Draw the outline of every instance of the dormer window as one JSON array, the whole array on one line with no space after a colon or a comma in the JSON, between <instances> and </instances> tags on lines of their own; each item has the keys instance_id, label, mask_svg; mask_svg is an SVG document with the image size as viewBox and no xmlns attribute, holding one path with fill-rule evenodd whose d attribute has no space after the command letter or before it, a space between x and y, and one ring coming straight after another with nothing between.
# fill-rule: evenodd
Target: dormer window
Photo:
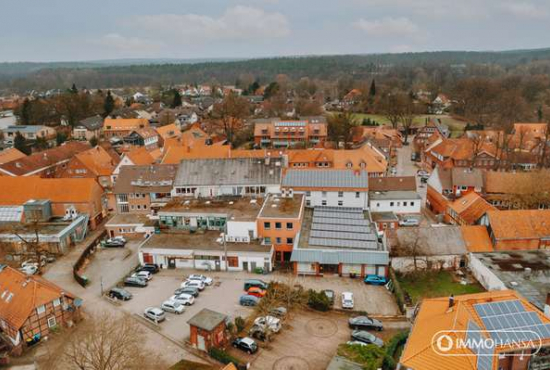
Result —
<instances>
[{"instance_id":1,"label":"dormer window","mask_svg":"<svg viewBox=\"0 0 550 370\"><path fill-rule=\"evenodd\" d=\"M353 165L352 162L347 162L346 165L347 168L352 168Z\"/></svg>"}]
</instances>

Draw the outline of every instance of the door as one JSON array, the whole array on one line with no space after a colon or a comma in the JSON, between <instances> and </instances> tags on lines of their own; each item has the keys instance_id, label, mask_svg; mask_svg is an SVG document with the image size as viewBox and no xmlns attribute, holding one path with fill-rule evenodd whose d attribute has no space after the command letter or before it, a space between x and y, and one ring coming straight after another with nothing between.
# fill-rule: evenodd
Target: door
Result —
<instances>
[{"instance_id":1,"label":"door","mask_svg":"<svg viewBox=\"0 0 550 370\"><path fill-rule=\"evenodd\" d=\"M264 262L264 271L269 272L270 270L270 263L268 262Z\"/></svg>"},{"instance_id":2,"label":"door","mask_svg":"<svg viewBox=\"0 0 550 370\"><path fill-rule=\"evenodd\" d=\"M198 349L204 351L206 351L206 345L205 338L203 336L199 335L197 335L197 341Z\"/></svg>"},{"instance_id":3,"label":"door","mask_svg":"<svg viewBox=\"0 0 550 370\"><path fill-rule=\"evenodd\" d=\"M253 272L256 268L256 262L251 262L251 271Z\"/></svg>"},{"instance_id":4,"label":"door","mask_svg":"<svg viewBox=\"0 0 550 370\"><path fill-rule=\"evenodd\" d=\"M247 261L243 261L243 269L244 271L248 271L248 263Z\"/></svg>"},{"instance_id":5,"label":"door","mask_svg":"<svg viewBox=\"0 0 550 370\"><path fill-rule=\"evenodd\" d=\"M147 253L143 253L143 257L144 263L148 263L152 264L153 262L153 256L151 254Z\"/></svg>"},{"instance_id":6,"label":"door","mask_svg":"<svg viewBox=\"0 0 550 370\"><path fill-rule=\"evenodd\" d=\"M171 257L169 257L168 260L168 268L173 269L175 269L176 265L176 263L175 258Z\"/></svg>"},{"instance_id":7,"label":"door","mask_svg":"<svg viewBox=\"0 0 550 370\"><path fill-rule=\"evenodd\" d=\"M219 260L215 260L215 269L216 271L220 271L221 270L220 265L220 260L218 259Z\"/></svg>"}]
</instances>

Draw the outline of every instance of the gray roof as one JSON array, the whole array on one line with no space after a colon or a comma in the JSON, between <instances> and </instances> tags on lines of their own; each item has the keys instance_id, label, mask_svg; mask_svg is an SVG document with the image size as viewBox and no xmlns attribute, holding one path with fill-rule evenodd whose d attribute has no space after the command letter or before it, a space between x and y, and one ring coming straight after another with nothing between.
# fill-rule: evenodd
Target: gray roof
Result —
<instances>
[{"instance_id":1,"label":"gray roof","mask_svg":"<svg viewBox=\"0 0 550 370\"><path fill-rule=\"evenodd\" d=\"M396 191L378 192L380 191L373 192L369 192L369 196L371 200L394 200L392 199L399 200L420 200L421 196L415 191Z\"/></svg>"},{"instance_id":2,"label":"gray roof","mask_svg":"<svg viewBox=\"0 0 550 370\"><path fill-rule=\"evenodd\" d=\"M129 166L122 166L114 187L114 194L141 193L150 193L154 192L167 193L171 191L176 173L177 165L151 165Z\"/></svg>"},{"instance_id":3,"label":"gray roof","mask_svg":"<svg viewBox=\"0 0 550 370\"><path fill-rule=\"evenodd\" d=\"M309 249L300 249L298 248L293 250L291 257L291 261L295 262L312 263L317 262L321 264L337 264L341 263L350 264L388 265L389 261L389 253L386 251L369 251L333 250Z\"/></svg>"},{"instance_id":4,"label":"gray roof","mask_svg":"<svg viewBox=\"0 0 550 370\"><path fill-rule=\"evenodd\" d=\"M319 187L326 188L338 188L342 189L349 188L368 188L368 171L363 171L357 172L353 170L342 170L326 169L318 170L288 169L283 179L282 185L288 187L300 187L315 188Z\"/></svg>"},{"instance_id":5,"label":"gray roof","mask_svg":"<svg viewBox=\"0 0 550 370\"><path fill-rule=\"evenodd\" d=\"M6 127L3 131L6 132L11 132L30 133L36 133L41 130L45 128L47 126L41 125L14 125Z\"/></svg>"},{"instance_id":6,"label":"gray roof","mask_svg":"<svg viewBox=\"0 0 550 370\"><path fill-rule=\"evenodd\" d=\"M269 161L268 165L265 161L252 158L233 158L229 159L209 159L183 160L180 164L177 173L174 186L204 186L227 185L279 185L281 180L281 167L277 165L277 161Z\"/></svg>"},{"instance_id":7,"label":"gray roof","mask_svg":"<svg viewBox=\"0 0 550 370\"><path fill-rule=\"evenodd\" d=\"M327 370L362 370L363 366L359 364L340 356L334 356L326 369Z\"/></svg>"},{"instance_id":8,"label":"gray roof","mask_svg":"<svg viewBox=\"0 0 550 370\"><path fill-rule=\"evenodd\" d=\"M96 116L89 117L84 119L80 121L79 122L77 126L82 126L89 130L97 130L102 128L103 123L103 119L100 115L96 115Z\"/></svg>"},{"instance_id":9,"label":"gray roof","mask_svg":"<svg viewBox=\"0 0 550 370\"><path fill-rule=\"evenodd\" d=\"M217 327L220 324L225 321L228 317L227 315L210 310L205 308L198 313L186 322L190 325L195 326L202 329L207 331L211 331Z\"/></svg>"},{"instance_id":10,"label":"gray roof","mask_svg":"<svg viewBox=\"0 0 550 370\"><path fill-rule=\"evenodd\" d=\"M416 252L418 256L458 255L463 255L468 253L462 234L461 228L457 226L441 226L439 227L423 227L401 228L397 229L390 237L390 250L393 257L412 257L414 245L416 241Z\"/></svg>"}]
</instances>

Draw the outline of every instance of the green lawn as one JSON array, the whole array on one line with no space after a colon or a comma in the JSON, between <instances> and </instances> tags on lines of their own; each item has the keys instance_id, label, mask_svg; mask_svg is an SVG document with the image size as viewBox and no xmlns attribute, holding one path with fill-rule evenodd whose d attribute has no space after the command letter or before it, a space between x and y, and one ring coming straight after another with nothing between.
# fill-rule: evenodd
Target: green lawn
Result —
<instances>
[{"instance_id":1,"label":"green lawn","mask_svg":"<svg viewBox=\"0 0 550 370\"><path fill-rule=\"evenodd\" d=\"M402 289L409 294L414 304L424 298L451 296L451 294L457 295L477 293L485 291L479 283L463 285L455 281L453 273L446 271L435 271L433 272L422 272L406 275L399 275L398 279Z\"/></svg>"}]
</instances>

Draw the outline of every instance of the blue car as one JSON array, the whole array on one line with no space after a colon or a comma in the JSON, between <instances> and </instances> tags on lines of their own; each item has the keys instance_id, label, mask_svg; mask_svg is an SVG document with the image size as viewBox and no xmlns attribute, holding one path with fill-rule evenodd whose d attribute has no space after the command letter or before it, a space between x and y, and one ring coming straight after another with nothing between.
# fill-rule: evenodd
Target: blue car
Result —
<instances>
[{"instance_id":1,"label":"blue car","mask_svg":"<svg viewBox=\"0 0 550 370\"><path fill-rule=\"evenodd\" d=\"M384 285L387 283L387 279L385 277L372 274L374 275L367 275L364 280L364 281L366 284L377 285Z\"/></svg>"},{"instance_id":2,"label":"blue car","mask_svg":"<svg viewBox=\"0 0 550 370\"><path fill-rule=\"evenodd\" d=\"M239 304L243 306L255 306L258 304L259 300L259 298L255 296L249 295L242 295L239 300Z\"/></svg>"}]
</instances>

